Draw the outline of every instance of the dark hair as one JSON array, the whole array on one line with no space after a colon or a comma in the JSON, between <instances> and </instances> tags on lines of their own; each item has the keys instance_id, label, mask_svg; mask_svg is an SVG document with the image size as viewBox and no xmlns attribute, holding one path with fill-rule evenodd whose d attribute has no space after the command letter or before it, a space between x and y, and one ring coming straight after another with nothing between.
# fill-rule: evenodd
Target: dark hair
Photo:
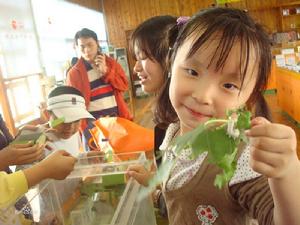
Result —
<instances>
[{"instance_id":1,"label":"dark hair","mask_svg":"<svg viewBox=\"0 0 300 225\"><path fill-rule=\"evenodd\" d=\"M82 93L77 89L71 86L66 86L62 85L64 86L60 86L53 88L55 89L52 89L48 96L48 98L49 98L65 94L73 94L78 95L82 97L83 97Z\"/></svg>"},{"instance_id":2,"label":"dark hair","mask_svg":"<svg viewBox=\"0 0 300 225\"><path fill-rule=\"evenodd\" d=\"M213 60L216 60L216 69L217 71L223 68L230 52L234 44L235 40L240 40L240 45L241 53L239 58L240 62L246 62L241 64L240 70L242 85L247 71L250 58L250 51L254 49L257 59L258 71L257 80L254 89L249 98L246 104L249 110L255 109L255 116L263 116L270 119L270 113L262 93L266 86L271 67L272 55L271 57L270 41L263 27L255 22L246 12L238 9L222 8L211 8L200 11L196 14L179 30L170 60L172 65L178 49L182 46L186 39L192 35L199 34L195 37L193 44L188 53L187 57L191 57L202 46L209 41L217 34L221 34L220 42L216 46L215 51L210 60L209 66L211 66ZM174 109L171 104L169 96L169 88L170 80L169 78L158 98L155 114L155 122L166 126L171 123L178 121L178 117Z\"/></svg>"},{"instance_id":3,"label":"dark hair","mask_svg":"<svg viewBox=\"0 0 300 225\"><path fill-rule=\"evenodd\" d=\"M85 28L81 29L80 31L76 32L74 39L75 45L79 44L77 42L79 38L93 38L97 43L98 45L98 41L97 34L93 31L89 29Z\"/></svg>"},{"instance_id":4,"label":"dark hair","mask_svg":"<svg viewBox=\"0 0 300 225\"><path fill-rule=\"evenodd\" d=\"M170 28L176 27L176 17L168 15L162 16L156 16L151 18L147 20L142 23L135 29L130 38L130 43L129 48L130 52L135 59L135 55L134 46L137 46L146 56L148 58L152 60L156 60L160 65L164 71L164 76L166 79L167 75L166 59L170 46L171 48L175 40L172 43L172 40L168 38Z\"/></svg>"}]
</instances>

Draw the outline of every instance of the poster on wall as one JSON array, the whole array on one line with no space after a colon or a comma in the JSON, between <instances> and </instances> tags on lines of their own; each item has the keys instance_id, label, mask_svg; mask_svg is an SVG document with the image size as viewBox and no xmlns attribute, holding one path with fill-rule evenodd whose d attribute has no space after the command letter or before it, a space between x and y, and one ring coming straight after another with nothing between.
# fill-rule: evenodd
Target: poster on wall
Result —
<instances>
[{"instance_id":1,"label":"poster on wall","mask_svg":"<svg viewBox=\"0 0 300 225\"><path fill-rule=\"evenodd\" d=\"M38 73L42 71L42 68L39 56L39 51L37 42L37 38L34 27L33 19L30 6L30 0L16 0L12 1L0 0L1 11L0 20L0 64L4 78L10 77L23 76L29 74Z\"/></svg>"}]
</instances>

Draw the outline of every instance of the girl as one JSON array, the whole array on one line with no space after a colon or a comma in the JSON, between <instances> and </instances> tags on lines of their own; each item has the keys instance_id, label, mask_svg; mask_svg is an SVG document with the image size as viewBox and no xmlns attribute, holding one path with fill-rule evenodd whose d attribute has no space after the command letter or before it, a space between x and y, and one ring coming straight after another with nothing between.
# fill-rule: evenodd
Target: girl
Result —
<instances>
[{"instance_id":1,"label":"girl","mask_svg":"<svg viewBox=\"0 0 300 225\"><path fill-rule=\"evenodd\" d=\"M144 91L151 94L157 94L167 79L167 69L166 60L169 50L169 46L172 46L174 42L174 37L169 38L170 30L179 28L176 25L176 18L172 16L166 15L164 16L156 16L149 19L140 24L134 31L131 36L130 43L130 51L136 60L134 70L141 80L140 82ZM155 150L157 150L163 139L165 131L166 130L156 125L155 128L155 137L160 137L155 139Z\"/></svg>"},{"instance_id":2,"label":"girl","mask_svg":"<svg viewBox=\"0 0 300 225\"><path fill-rule=\"evenodd\" d=\"M169 50L169 46L172 46L176 38L168 38L171 29L179 29L176 25L176 18L169 15L165 15L163 16L156 16L149 19L140 24L134 31L131 36L130 43L130 50L133 56L136 60L134 71L140 79L140 83L144 92L157 95L157 94L167 79L167 71L166 60ZM159 150L159 146L162 142L165 134L165 129L161 127L157 124L154 129L155 133L155 153L156 157ZM166 208L161 194L157 198L156 206L160 209L160 213L163 217L167 217ZM161 164L161 160L159 157L156 161L157 165Z\"/></svg>"},{"instance_id":3,"label":"girl","mask_svg":"<svg viewBox=\"0 0 300 225\"><path fill-rule=\"evenodd\" d=\"M141 81L140 82L144 91L148 93L154 94L158 92L163 84L167 78L167 74L166 59L170 45L168 37L168 33L170 29L176 25L176 18L172 16L167 15L163 16L159 16L153 17L147 20L142 23L136 28L132 34L130 41L130 50L136 60L134 68L134 72L137 74Z\"/></svg>"},{"instance_id":4,"label":"girl","mask_svg":"<svg viewBox=\"0 0 300 225\"><path fill-rule=\"evenodd\" d=\"M178 135L185 134L211 118L224 118L227 109L235 109L245 105L249 110L253 110L255 118L251 122L251 128L247 133L251 144L240 152L236 172L227 186L220 190L213 186L214 177L220 172L216 166L209 164L206 157L207 153L202 154L194 160L189 159L188 150L183 152L179 155L168 179L164 184L163 193L166 200L169 216L170 224L235 225L245 224L248 216L257 219L260 225L300 225L300 219L299 211L300 185L300 165L296 153L296 136L292 129L284 125L272 123L260 116L268 117L267 107L262 95L270 71L271 61L270 43L267 35L260 25L256 24L246 13L238 9L214 8L199 12L187 22L180 31L175 43L171 58L171 76L159 98L156 117L161 122L170 124L167 131L161 149L166 151L165 160L173 159L175 153L167 147L171 140ZM146 172L139 168L128 173L134 177L142 177Z\"/></svg>"}]
</instances>

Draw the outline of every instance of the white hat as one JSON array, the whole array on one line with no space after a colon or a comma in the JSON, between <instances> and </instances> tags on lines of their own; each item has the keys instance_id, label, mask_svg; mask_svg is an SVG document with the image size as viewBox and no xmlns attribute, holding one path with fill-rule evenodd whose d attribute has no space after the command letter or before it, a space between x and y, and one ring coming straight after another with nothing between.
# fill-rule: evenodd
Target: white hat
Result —
<instances>
[{"instance_id":1,"label":"white hat","mask_svg":"<svg viewBox=\"0 0 300 225\"><path fill-rule=\"evenodd\" d=\"M84 98L78 95L74 94L63 94L61 95L60 95L48 98L47 105L47 110L52 111L57 118L64 118L64 123L69 123L82 119L89 118L94 119L94 118L86 109L85 101Z\"/></svg>"}]
</instances>

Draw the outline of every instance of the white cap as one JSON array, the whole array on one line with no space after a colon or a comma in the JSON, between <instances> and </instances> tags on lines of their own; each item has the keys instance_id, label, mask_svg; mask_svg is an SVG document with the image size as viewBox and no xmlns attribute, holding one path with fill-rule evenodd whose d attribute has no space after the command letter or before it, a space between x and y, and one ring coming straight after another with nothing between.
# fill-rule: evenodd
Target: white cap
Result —
<instances>
[{"instance_id":1,"label":"white cap","mask_svg":"<svg viewBox=\"0 0 300 225\"><path fill-rule=\"evenodd\" d=\"M76 121L82 119L89 118L94 119L94 118L86 109L85 101L84 98L78 95L74 94L62 94L64 95L60 95L48 98L47 105L47 110L52 111L57 118L65 117L64 118L64 123L68 123Z\"/></svg>"}]
</instances>

